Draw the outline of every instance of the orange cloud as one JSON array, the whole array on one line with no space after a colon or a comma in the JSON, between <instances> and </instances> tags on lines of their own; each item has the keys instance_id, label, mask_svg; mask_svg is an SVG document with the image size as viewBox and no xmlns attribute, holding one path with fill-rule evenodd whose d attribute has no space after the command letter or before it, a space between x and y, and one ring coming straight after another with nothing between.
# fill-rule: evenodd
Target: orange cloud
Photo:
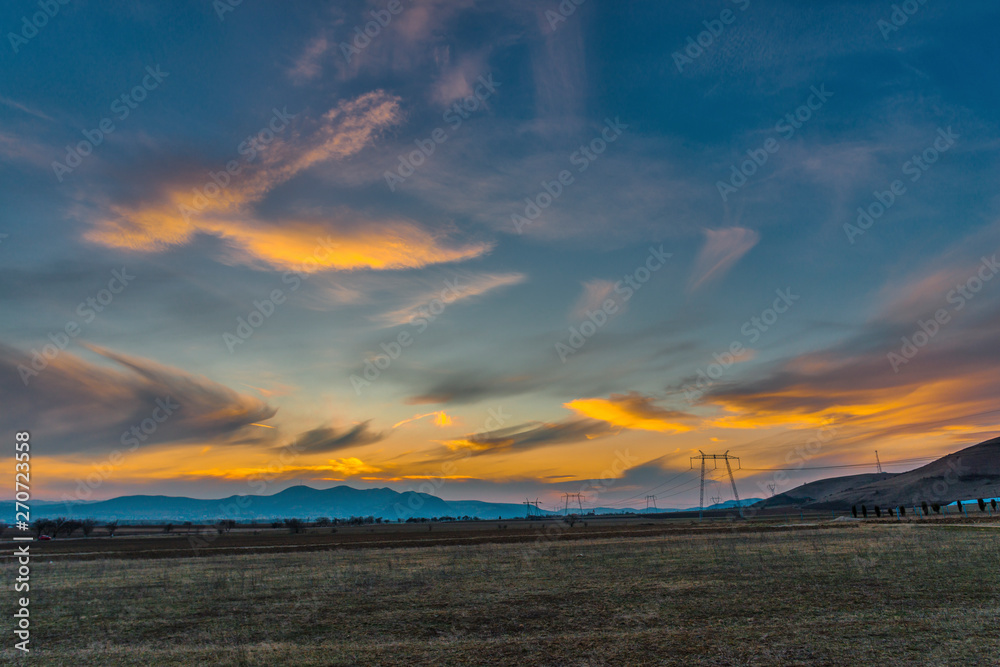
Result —
<instances>
[{"instance_id":1,"label":"orange cloud","mask_svg":"<svg viewBox=\"0 0 1000 667\"><path fill-rule=\"evenodd\" d=\"M339 459L331 459L328 470L342 474L348 477L369 473L381 472L381 469L365 463L361 460L355 457L350 457Z\"/></svg>"},{"instance_id":2,"label":"orange cloud","mask_svg":"<svg viewBox=\"0 0 1000 667\"><path fill-rule=\"evenodd\" d=\"M283 220L273 225L256 220L252 208L274 188L316 164L355 156L380 133L398 124L403 119L398 98L377 90L337 105L316 122L289 120L292 125L245 163L224 188L206 180L202 171L194 179L186 177L162 187L162 194L154 200L137 205L114 205L84 236L90 243L151 253L191 242L197 233L215 236L227 242L234 261L276 269L309 272L329 270L420 268L429 264L465 260L485 254L493 247L487 243L450 246L444 234L432 232L406 219L374 221L341 213L332 221Z\"/></svg>"},{"instance_id":3,"label":"orange cloud","mask_svg":"<svg viewBox=\"0 0 1000 667\"><path fill-rule=\"evenodd\" d=\"M651 398L643 396L635 392L627 394L612 394L609 399L599 398L578 399L564 404L564 406L575 411L582 416L606 422L614 426L631 429L664 432L682 432L691 430L693 426L680 422L688 415L664 409L654 405Z\"/></svg>"}]
</instances>

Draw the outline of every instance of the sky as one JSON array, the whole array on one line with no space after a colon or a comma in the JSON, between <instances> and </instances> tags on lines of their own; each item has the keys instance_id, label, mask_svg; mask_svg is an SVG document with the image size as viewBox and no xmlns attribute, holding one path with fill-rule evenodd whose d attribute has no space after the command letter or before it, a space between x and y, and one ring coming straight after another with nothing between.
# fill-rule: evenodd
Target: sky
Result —
<instances>
[{"instance_id":1,"label":"sky","mask_svg":"<svg viewBox=\"0 0 1000 667\"><path fill-rule=\"evenodd\" d=\"M446 498L563 505L565 493L584 493L587 506L697 505L700 487L690 456L730 452L741 497L762 497L820 477L875 471L875 454L894 472L998 435L1000 288L998 201L1000 66L996 3L717 0L692 2L381 0L326 3L42 3L17 0L0 8L0 418L4 433L31 432L33 494L53 500L94 500L135 493L215 498L237 493L274 493L296 484L425 491ZM709 466L708 496L733 497L724 470Z\"/></svg>"}]
</instances>

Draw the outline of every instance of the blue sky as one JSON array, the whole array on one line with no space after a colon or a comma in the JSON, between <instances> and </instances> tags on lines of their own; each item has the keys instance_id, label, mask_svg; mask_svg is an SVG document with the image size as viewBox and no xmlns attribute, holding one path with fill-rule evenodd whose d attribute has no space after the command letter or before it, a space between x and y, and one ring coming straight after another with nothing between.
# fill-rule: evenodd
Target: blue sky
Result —
<instances>
[{"instance_id":1,"label":"blue sky","mask_svg":"<svg viewBox=\"0 0 1000 667\"><path fill-rule=\"evenodd\" d=\"M404 0L297 5L196 3L115 5L72 1L42 21L38 3L10 2L1 11L0 85L0 285L3 421L7 431L29 429L37 439L36 477L47 497L104 497L134 492L213 496L248 491L248 480L264 475L271 493L294 483L412 488L429 483L443 497L519 500L529 493L555 502L627 457L629 466L591 495L592 504L623 502L685 470L691 453L730 449L756 468L842 464L940 455L996 434L995 335L1000 294L990 261L1000 242L995 187L998 157L996 7L987 2L909 4L895 17L892 2L489 3ZM157 400L168 396L182 407L162 421L148 422ZM80 330L46 360L43 351L73 321ZM124 432L156 424L136 449L123 448ZM771 475L742 473L739 482L754 496ZM679 505L696 502L697 488L669 487ZM108 288L116 270L134 277L116 294ZM786 486L829 473L790 471ZM893 201L862 230L857 209L876 211ZM87 298L109 301L88 321ZM795 451L824 434L806 460Z\"/></svg>"}]
</instances>

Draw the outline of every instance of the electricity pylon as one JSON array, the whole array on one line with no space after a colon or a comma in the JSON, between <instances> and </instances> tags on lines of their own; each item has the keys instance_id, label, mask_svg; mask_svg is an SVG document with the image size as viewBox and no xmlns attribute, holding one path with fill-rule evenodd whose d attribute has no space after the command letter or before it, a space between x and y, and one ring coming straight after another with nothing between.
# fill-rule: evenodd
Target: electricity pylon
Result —
<instances>
[{"instance_id":1,"label":"electricity pylon","mask_svg":"<svg viewBox=\"0 0 1000 667\"><path fill-rule=\"evenodd\" d=\"M569 502L570 498L575 498L577 499L581 515L583 513L582 500L583 494L581 493L572 494L568 493L563 494L565 501L565 509L564 514L568 516L568 512Z\"/></svg>"},{"instance_id":2,"label":"electricity pylon","mask_svg":"<svg viewBox=\"0 0 1000 667\"><path fill-rule=\"evenodd\" d=\"M647 507L646 508L647 512L650 507L651 502L654 510L658 510L656 503L656 495L647 495L646 498Z\"/></svg>"},{"instance_id":3,"label":"electricity pylon","mask_svg":"<svg viewBox=\"0 0 1000 667\"><path fill-rule=\"evenodd\" d=\"M739 458L728 454L728 450L722 454L706 454L699 449L700 455L691 457L691 466L693 470L693 461L700 458L701 464L701 478L699 508L699 522L703 517L706 461L713 460L715 469L717 469L719 459L725 461L726 468L730 478L735 499L740 518L745 518L735 482L730 462L734 459L739 467Z\"/></svg>"},{"instance_id":4,"label":"electricity pylon","mask_svg":"<svg viewBox=\"0 0 1000 667\"><path fill-rule=\"evenodd\" d=\"M540 511L539 507L540 503L538 499L531 501L527 497L524 503L526 506L526 518L530 518L531 514L530 510L533 505L536 510L536 515L540 515Z\"/></svg>"},{"instance_id":5,"label":"electricity pylon","mask_svg":"<svg viewBox=\"0 0 1000 667\"><path fill-rule=\"evenodd\" d=\"M878 474L883 472L878 455L878 453L876 449L875 453L877 465L877 470Z\"/></svg>"}]
</instances>

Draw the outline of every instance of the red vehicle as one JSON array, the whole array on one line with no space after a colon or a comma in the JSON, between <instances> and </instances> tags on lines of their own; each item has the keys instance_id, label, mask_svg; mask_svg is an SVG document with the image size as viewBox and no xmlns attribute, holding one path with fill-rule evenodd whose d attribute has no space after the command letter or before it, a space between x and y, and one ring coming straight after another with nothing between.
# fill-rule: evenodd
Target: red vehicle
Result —
<instances>
[{"instance_id":1,"label":"red vehicle","mask_svg":"<svg viewBox=\"0 0 1000 667\"><path fill-rule=\"evenodd\" d=\"M39 540L44 541L50 540L53 539L49 536L44 534L39 536Z\"/></svg>"}]
</instances>

